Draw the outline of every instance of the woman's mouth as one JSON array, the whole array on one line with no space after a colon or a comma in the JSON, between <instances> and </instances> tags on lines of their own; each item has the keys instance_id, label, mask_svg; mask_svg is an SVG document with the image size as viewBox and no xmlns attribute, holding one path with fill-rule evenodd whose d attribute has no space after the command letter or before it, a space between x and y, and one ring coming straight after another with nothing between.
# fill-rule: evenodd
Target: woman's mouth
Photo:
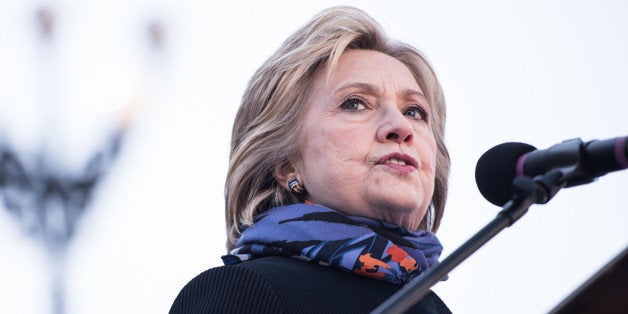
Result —
<instances>
[{"instance_id":1,"label":"woman's mouth","mask_svg":"<svg viewBox=\"0 0 628 314\"><path fill-rule=\"evenodd\" d=\"M418 167L418 162L412 157L406 154L397 153L393 153L384 156L377 161L376 165L384 165L403 173L409 173L415 171Z\"/></svg>"}]
</instances>

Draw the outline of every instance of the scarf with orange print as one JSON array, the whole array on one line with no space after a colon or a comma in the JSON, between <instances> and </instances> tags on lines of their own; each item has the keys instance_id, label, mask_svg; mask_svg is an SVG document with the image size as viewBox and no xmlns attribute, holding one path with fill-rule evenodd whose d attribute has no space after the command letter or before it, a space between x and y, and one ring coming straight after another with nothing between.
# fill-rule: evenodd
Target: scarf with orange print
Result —
<instances>
[{"instance_id":1,"label":"scarf with orange print","mask_svg":"<svg viewBox=\"0 0 628 314\"><path fill-rule=\"evenodd\" d=\"M362 276L366 276L395 285L403 285L430 268L436 265L443 248L435 234L426 230L410 231L392 224L371 218L346 215L323 206L311 204L295 204L274 208L257 216L253 225L246 228L230 254L222 257L226 265L235 264L251 259L272 255L287 256L307 260Z\"/></svg>"}]
</instances>

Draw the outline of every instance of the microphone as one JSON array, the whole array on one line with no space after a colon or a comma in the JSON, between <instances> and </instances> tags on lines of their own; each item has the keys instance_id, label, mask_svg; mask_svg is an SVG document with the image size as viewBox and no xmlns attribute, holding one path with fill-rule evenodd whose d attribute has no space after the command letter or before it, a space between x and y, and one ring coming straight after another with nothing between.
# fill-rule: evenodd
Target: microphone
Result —
<instances>
[{"instance_id":1,"label":"microphone","mask_svg":"<svg viewBox=\"0 0 628 314\"><path fill-rule=\"evenodd\" d=\"M597 178L611 172L628 168L628 136L624 136L605 140L595 140L584 143L581 139L568 140L544 150L538 150L533 146L524 143L510 142L500 144L490 149L483 154L478 161L475 172L476 182L481 193L488 201L498 206L502 206L512 198L512 183L515 177L522 176L534 177L555 170L560 171L561 175L558 182L565 183L565 187L570 187L592 182Z\"/></svg>"}]
</instances>

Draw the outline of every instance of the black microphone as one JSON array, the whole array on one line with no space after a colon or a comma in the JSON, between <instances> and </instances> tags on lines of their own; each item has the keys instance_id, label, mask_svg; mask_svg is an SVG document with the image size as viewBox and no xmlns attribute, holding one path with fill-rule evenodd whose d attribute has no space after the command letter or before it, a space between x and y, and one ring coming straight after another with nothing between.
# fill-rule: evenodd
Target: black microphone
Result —
<instances>
[{"instance_id":1,"label":"black microphone","mask_svg":"<svg viewBox=\"0 0 628 314\"><path fill-rule=\"evenodd\" d=\"M515 177L520 176L533 177L547 173L553 170L559 170L562 174L559 182L566 183L565 187L570 187L592 182L597 178L611 172L628 168L628 136L604 140L593 140L586 143L579 139L568 140L544 150L538 150L534 147L525 143L509 142L498 145L485 152L478 161L475 174L478 187L482 195L490 202L498 206L502 206L512 198L512 183Z\"/></svg>"}]
</instances>

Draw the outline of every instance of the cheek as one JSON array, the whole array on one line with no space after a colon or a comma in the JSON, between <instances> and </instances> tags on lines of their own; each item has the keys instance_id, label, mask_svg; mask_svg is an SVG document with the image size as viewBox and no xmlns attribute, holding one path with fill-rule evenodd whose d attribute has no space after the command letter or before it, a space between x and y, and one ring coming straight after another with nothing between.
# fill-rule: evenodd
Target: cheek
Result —
<instances>
[{"instance_id":1,"label":"cheek","mask_svg":"<svg viewBox=\"0 0 628 314\"><path fill-rule=\"evenodd\" d=\"M435 172L437 156L437 147L436 142L434 136L430 129L428 132L424 132L419 135L420 141L418 141L419 146L417 148L418 153L421 158L421 169L423 173L429 174L429 176L433 181L435 176Z\"/></svg>"},{"instance_id":2,"label":"cheek","mask_svg":"<svg viewBox=\"0 0 628 314\"><path fill-rule=\"evenodd\" d=\"M302 151L302 160L300 164L304 176L304 180L319 184L329 184L334 183L339 179L347 183L354 177L361 173L360 167L364 164L369 144L356 135L360 134L354 129L326 128L315 127L304 133Z\"/></svg>"},{"instance_id":3,"label":"cheek","mask_svg":"<svg viewBox=\"0 0 628 314\"><path fill-rule=\"evenodd\" d=\"M356 127L344 128L334 127L334 123L321 123L320 126L312 128L311 132L306 133L302 142L304 155L308 155L311 160L325 160L339 162L352 162L363 161L365 157L365 153L369 146L361 132Z\"/></svg>"}]
</instances>

